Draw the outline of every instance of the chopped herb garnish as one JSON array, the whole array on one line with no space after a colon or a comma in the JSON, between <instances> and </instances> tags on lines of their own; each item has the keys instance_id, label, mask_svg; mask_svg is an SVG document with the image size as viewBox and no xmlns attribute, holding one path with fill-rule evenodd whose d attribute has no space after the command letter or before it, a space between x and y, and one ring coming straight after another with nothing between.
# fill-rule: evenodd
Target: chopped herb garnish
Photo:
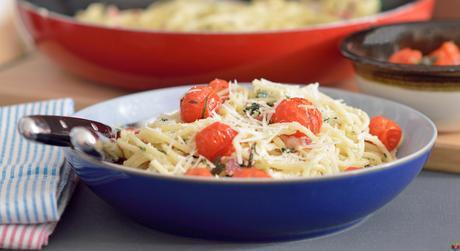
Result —
<instances>
[{"instance_id":1,"label":"chopped herb garnish","mask_svg":"<svg viewBox=\"0 0 460 251\"><path fill-rule=\"evenodd\" d=\"M329 122L330 118L326 118L322 120L324 121L322 122Z\"/></svg>"},{"instance_id":2,"label":"chopped herb garnish","mask_svg":"<svg viewBox=\"0 0 460 251\"><path fill-rule=\"evenodd\" d=\"M248 157L248 162L247 166L250 167L253 165L253 162L255 150L256 145L254 144L253 144L250 149L249 158Z\"/></svg>"},{"instance_id":3,"label":"chopped herb garnish","mask_svg":"<svg viewBox=\"0 0 460 251\"><path fill-rule=\"evenodd\" d=\"M138 147L140 150L145 152L146 151L146 147L142 146L138 146Z\"/></svg>"},{"instance_id":4,"label":"chopped herb garnish","mask_svg":"<svg viewBox=\"0 0 460 251\"><path fill-rule=\"evenodd\" d=\"M268 93L267 93L263 91L259 91L258 93L257 91L256 98L267 98L268 97Z\"/></svg>"},{"instance_id":5,"label":"chopped herb garnish","mask_svg":"<svg viewBox=\"0 0 460 251\"><path fill-rule=\"evenodd\" d=\"M221 158L220 157L214 162L215 166L216 167L211 170L211 174L215 175L219 175L220 174L224 171L225 171L225 165L221 162Z\"/></svg>"},{"instance_id":6,"label":"chopped herb garnish","mask_svg":"<svg viewBox=\"0 0 460 251\"><path fill-rule=\"evenodd\" d=\"M160 118L160 120L164 122L169 120L166 118Z\"/></svg>"},{"instance_id":7,"label":"chopped herb garnish","mask_svg":"<svg viewBox=\"0 0 460 251\"><path fill-rule=\"evenodd\" d=\"M387 158L388 157L386 153L383 153L384 157Z\"/></svg>"},{"instance_id":8,"label":"chopped herb garnish","mask_svg":"<svg viewBox=\"0 0 460 251\"><path fill-rule=\"evenodd\" d=\"M284 153L293 153L294 151L295 150L288 148L283 148L285 147L281 148L281 151Z\"/></svg>"},{"instance_id":9,"label":"chopped herb garnish","mask_svg":"<svg viewBox=\"0 0 460 251\"><path fill-rule=\"evenodd\" d=\"M201 115L202 120L204 117L205 119L205 115L207 110L208 102L208 97L210 96L206 96L204 103L204 105Z\"/></svg>"},{"instance_id":10,"label":"chopped herb garnish","mask_svg":"<svg viewBox=\"0 0 460 251\"><path fill-rule=\"evenodd\" d=\"M259 115L260 115L260 105L256 103L251 103L251 104L245 107L244 110L245 113L249 113L250 116Z\"/></svg>"}]
</instances>

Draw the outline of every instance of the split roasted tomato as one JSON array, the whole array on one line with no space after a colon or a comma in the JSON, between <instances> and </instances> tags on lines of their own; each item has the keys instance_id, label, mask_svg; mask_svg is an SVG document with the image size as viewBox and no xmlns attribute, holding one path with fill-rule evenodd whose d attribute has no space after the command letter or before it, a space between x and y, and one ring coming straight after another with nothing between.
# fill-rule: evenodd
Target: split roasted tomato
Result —
<instances>
[{"instance_id":1,"label":"split roasted tomato","mask_svg":"<svg viewBox=\"0 0 460 251\"><path fill-rule=\"evenodd\" d=\"M212 177L212 175L209 169L204 167L198 167L196 168L192 168L188 169L185 173L186 176L199 176L208 177Z\"/></svg>"},{"instance_id":2,"label":"split roasted tomato","mask_svg":"<svg viewBox=\"0 0 460 251\"><path fill-rule=\"evenodd\" d=\"M221 79L215 79L209 83L208 86L214 90L219 96L222 100L226 100L229 99L229 82Z\"/></svg>"},{"instance_id":3,"label":"split roasted tomato","mask_svg":"<svg viewBox=\"0 0 460 251\"><path fill-rule=\"evenodd\" d=\"M229 88L229 84L228 81L220 79L214 79L209 83L209 87L211 87L215 92L219 92L221 91Z\"/></svg>"},{"instance_id":4,"label":"split roasted tomato","mask_svg":"<svg viewBox=\"0 0 460 251\"><path fill-rule=\"evenodd\" d=\"M182 121L189 123L197 120L206 118L211 116L212 112L219 109L222 103L220 98L211 87L205 86L198 86L190 89L184 96L181 100L180 105L180 113Z\"/></svg>"},{"instance_id":5,"label":"split roasted tomato","mask_svg":"<svg viewBox=\"0 0 460 251\"><path fill-rule=\"evenodd\" d=\"M459 49L454 42L444 42L441 46L441 47L434 51L430 54L430 57L434 58L434 65L459 65L460 63L460 51Z\"/></svg>"},{"instance_id":6,"label":"split roasted tomato","mask_svg":"<svg viewBox=\"0 0 460 251\"><path fill-rule=\"evenodd\" d=\"M239 178L270 178L272 177L263 170L256 168L252 168L254 167L250 168L239 168L236 170L234 172L232 177Z\"/></svg>"},{"instance_id":7,"label":"split roasted tomato","mask_svg":"<svg viewBox=\"0 0 460 251\"><path fill-rule=\"evenodd\" d=\"M393 121L382 116L376 116L371 119L369 127L371 134L378 137L380 141L384 144L389 151L393 150L400 144L402 137L402 131L399 125Z\"/></svg>"},{"instance_id":8,"label":"split roasted tomato","mask_svg":"<svg viewBox=\"0 0 460 251\"><path fill-rule=\"evenodd\" d=\"M344 172L345 171L348 171L359 170L363 168L352 166L345 168Z\"/></svg>"},{"instance_id":9,"label":"split roasted tomato","mask_svg":"<svg viewBox=\"0 0 460 251\"><path fill-rule=\"evenodd\" d=\"M423 55L421 51L412 49L410 48L405 48L396 52L392 55L390 56L389 61L389 62L399 64L419 64L422 60Z\"/></svg>"},{"instance_id":10,"label":"split roasted tomato","mask_svg":"<svg viewBox=\"0 0 460 251\"><path fill-rule=\"evenodd\" d=\"M319 110L312 106L314 105L308 100L303 98L289 98L280 102L276 108L275 112L271 118L271 123L297 122L309 129L315 134L319 133L323 122L321 114ZM309 144L311 141L307 136L302 133L297 131L296 133L288 136L292 137L282 137L281 139L287 144L289 148L295 148L294 145L298 145L297 143L293 145L290 143L298 141L293 140L292 136L299 139L303 139L298 143L302 145Z\"/></svg>"},{"instance_id":11,"label":"split roasted tomato","mask_svg":"<svg viewBox=\"0 0 460 251\"><path fill-rule=\"evenodd\" d=\"M238 133L229 126L225 124L218 122L214 122L214 123L206 127L196 134L195 138L195 142L198 154L202 155L211 161L215 161L218 157L230 156L235 150L232 143L233 139Z\"/></svg>"}]
</instances>

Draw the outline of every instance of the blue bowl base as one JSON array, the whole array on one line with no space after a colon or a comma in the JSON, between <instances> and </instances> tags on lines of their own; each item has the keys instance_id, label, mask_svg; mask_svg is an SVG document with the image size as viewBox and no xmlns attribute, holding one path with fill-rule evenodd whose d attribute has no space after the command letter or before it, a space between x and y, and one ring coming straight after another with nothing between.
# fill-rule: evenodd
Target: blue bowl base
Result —
<instances>
[{"instance_id":1,"label":"blue bowl base","mask_svg":"<svg viewBox=\"0 0 460 251\"><path fill-rule=\"evenodd\" d=\"M165 233L184 237L217 241L231 242L252 243L280 242L287 241L291 241L309 239L324 238L341 233L359 226L367 220L370 217L368 216L341 225L315 230L310 230L305 232L301 232L286 234L271 235L269 236L265 235L255 236L245 236L241 235L237 236L230 236L214 232L213 234L206 233L202 233L195 231L185 231L181 229L174 228L174 229L155 226L150 225L137 221L140 224L152 229Z\"/></svg>"}]
</instances>

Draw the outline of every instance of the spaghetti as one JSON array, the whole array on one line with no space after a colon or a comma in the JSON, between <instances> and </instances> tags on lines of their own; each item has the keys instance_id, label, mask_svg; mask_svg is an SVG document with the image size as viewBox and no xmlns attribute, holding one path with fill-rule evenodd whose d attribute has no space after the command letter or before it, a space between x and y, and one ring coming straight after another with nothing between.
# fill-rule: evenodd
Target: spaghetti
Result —
<instances>
[{"instance_id":1,"label":"spaghetti","mask_svg":"<svg viewBox=\"0 0 460 251\"><path fill-rule=\"evenodd\" d=\"M265 172L272 178L309 177L335 174L345 171L370 167L394 160L397 146L401 141L401 129L393 122L378 116L374 122L379 124L370 129L371 119L363 110L351 107L320 92L317 84L311 84L304 87L274 83L263 79L253 81L252 88L248 89L235 82L216 90L222 100L214 110L208 110L209 114L198 118L192 122L186 123L182 121L180 111L162 115L146 127L134 130L129 129L121 130L120 136L115 142L105 145L105 151L115 158L123 161L123 165L134 168L144 169L149 172L171 175L183 175L195 168L208 169L215 177L232 176L233 171L242 168L256 168ZM299 120L277 120L282 105L299 100L305 102L297 106L302 116ZM194 87L182 99L181 110L185 111L182 103L187 100L187 95L211 89ZM212 128L219 125L230 133L227 138L221 136L224 131L213 134ZM285 118L291 117L293 106L284 113ZM207 131L204 142L199 137ZM194 101L189 103L196 106L202 103ZM215 93L210 92L206 98L208 100ZM215 140L221 140L219 144L213 145ZM229 142L226 147L222 142ZM227 151L217 151L221 148ZM399 131L399 136L394 136Z\"/></svg>"}]
</instances>

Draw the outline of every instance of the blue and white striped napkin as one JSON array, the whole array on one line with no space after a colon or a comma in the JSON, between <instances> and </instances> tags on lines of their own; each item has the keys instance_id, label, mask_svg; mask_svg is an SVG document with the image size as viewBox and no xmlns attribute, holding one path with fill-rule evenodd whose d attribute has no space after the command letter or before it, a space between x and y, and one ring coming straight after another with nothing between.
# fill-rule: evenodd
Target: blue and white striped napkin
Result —
<instances>
[{"instance_id":1,"label":"blue and white striped napkin","mask_svg":"<svg viewBox=\"0 0 460 251\"><path fill-rule=\"evenodd\" d=\"M21 137L17 130L17 122L21 116L34 114L49 115L72 115L74 107L73 102L70 98L10 106L0 108L0 248L23 249L38 249L47 244L49 236L53 231L64 209L68 202L77 181L75 175L68 165L64 163L63 151L59 148L30 142Z\"/></svg>"}]
</instances>

